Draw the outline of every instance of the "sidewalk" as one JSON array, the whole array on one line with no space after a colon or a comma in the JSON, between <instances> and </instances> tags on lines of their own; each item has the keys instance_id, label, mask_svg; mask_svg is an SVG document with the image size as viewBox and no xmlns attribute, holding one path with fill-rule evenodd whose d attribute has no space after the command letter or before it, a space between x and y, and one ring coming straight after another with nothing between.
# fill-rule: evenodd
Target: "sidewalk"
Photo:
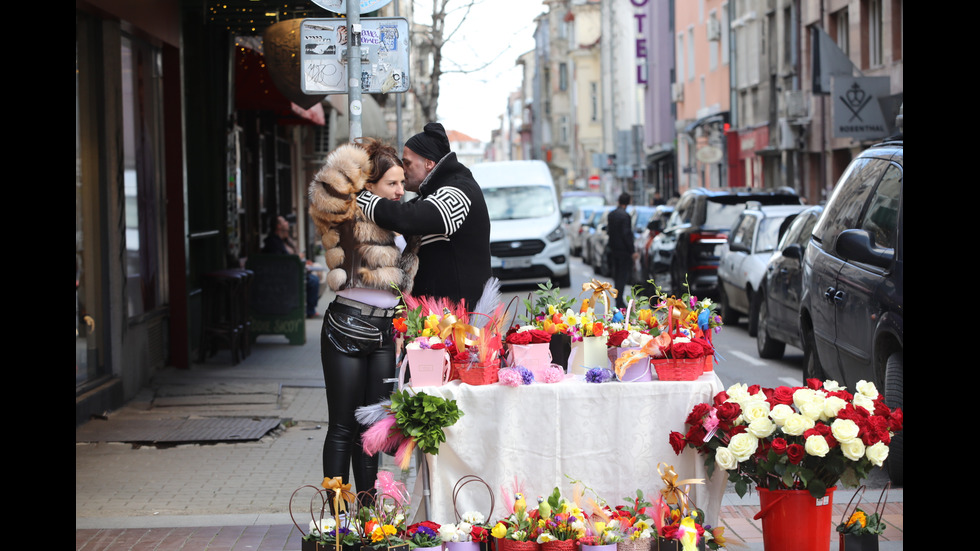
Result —
<instances>
[{"instance_id":1,"label":"sidewalk","mask_svg":"<svg viewBox=\"0 0 980 551\"><path fill-rule=\"evenodd\" d=\"M302 346L287 345L285 338L261 337L249 357L237 366L232 366L227 352L221 352L204 364L185 370L167 369L157 372L151 384L122 409L109 413L108 420L94 419L76 430L76 551L155 549L160 550L299 551L301 534L288 514L290 499L296 489L307 484L317 485L322 478L320 460L327 419L319 350L320 317L306 321L307 343ZM279 419L284 426L256 440L233 443L184 444L167 447L139 446L115 442L79 442L79 435L117 425L151 427L179 420L213 418L234 420ZM756 493L741 497L727 493L719 516L729 538L746 543L741 549L762 550L761 522L751 518L759 509ZM903 549L903 489L891 489L884 517L889 526L880 541L880 551L893 551ZM836 523L853 492L842 489L836 493L833 518ZM297 522L305 533L309 522L308 503L293 503ZM869 489L863 501L876 501L880 490ZM386 455L381 468L397 470ZM326 294L321 301L321 313L330 300ZM414 468L406 484L414 484ZM837 550L836 533L830 547Z\"/></svg>"}]
</instances>

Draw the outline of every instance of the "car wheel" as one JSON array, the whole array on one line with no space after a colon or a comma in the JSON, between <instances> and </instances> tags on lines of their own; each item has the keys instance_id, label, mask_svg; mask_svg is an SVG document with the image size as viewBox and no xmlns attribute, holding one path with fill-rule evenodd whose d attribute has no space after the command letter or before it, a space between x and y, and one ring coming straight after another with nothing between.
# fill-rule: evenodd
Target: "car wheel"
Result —
<instances>
[{"instance_id":1,"label":"car wheel","mask_svg":"<svg viewBox=\"0 0 980 551\"><path fill-rule=\"evenodd\" d=\"M758 333L760 318L760 301L762 300L761 291L753 293L749 292L749 309L747 327L747 332L750 337L755 337Z\"/></svg>"},{"instance_id":2,"label":"car wheel","mask_svg":"<svg viewBox=\"0 0 980 551\"><path fill-rule=\"evenodd\" d=\"M785 343L772 338L768 333L768 310L766 298L764 294L764 290L760 290L761 299L759 299L757 340L757 349L759 357L765 359L781 359L785 352Z\"/></svg>"},{"instance_id":3,"label":"car wheel","mask_svg":"<svg viewBox=\"0 0 980 551\"><path fill-rule=\"evenodd\" d=\"M885 403L890 409L903 408L903 352L894 352L887 358L885 370ZM897 486L903 486L903 432L899 431L891 440L888 456L885 466L892 483Z\"/></svg>"},{"instance_id":4,"label":"car wheel","mask_svg":"<svg viewBox=\"0 0 980 551\"><path fill-rule=\"evenodd\" d=\"M803 335L804 353L803 380L804 386L807 379L814 378L822 381L825 380L825 375L820 362L815 346L814 338L812 333L812 329L805 329L805 334Z\"/></svg>"}]
</instances>

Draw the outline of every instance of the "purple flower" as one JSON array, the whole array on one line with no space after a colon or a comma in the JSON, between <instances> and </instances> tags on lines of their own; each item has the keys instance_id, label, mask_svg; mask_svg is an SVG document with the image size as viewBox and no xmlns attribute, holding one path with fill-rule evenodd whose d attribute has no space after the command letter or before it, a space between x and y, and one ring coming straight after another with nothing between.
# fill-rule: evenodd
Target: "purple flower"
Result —
<instances>
[{"instance_id":1,"label":"purple flower","mask_svg":"<svg viewBox=\"0 0 980 551\"><path fill-rule=\"evenodd\" d=\"M585 378L586 382L593 383L601 383L609 381L611 378L612 374L608 369L596 367L588 370Z\"/></svg>"},{"instance_id":2,"label":"purple flower","mask_svg":"<svg viewBox=\"0 0 980 551\"><path fill-rule=\"evenodd\" d=\"M534 374L530 370L523 366L518 366L515 368L521 376L523 385L528 385L535 381Z\"/></svg>"}]
</instances>

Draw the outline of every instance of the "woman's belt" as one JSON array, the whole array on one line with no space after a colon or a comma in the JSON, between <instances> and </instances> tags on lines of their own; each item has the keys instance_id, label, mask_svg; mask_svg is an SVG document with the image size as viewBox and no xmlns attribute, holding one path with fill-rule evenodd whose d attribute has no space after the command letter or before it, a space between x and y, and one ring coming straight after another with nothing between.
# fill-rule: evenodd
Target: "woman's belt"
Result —
<instances>
[{"instance_id":1,"label":"woman's belt","mask_svg":"<svg viewBox=\"0 0 980 551\"><path fill-rule=\"evenodd\" d=\"M396 307L384 308L371 305L337 295L331 304L330 308L341 312L358 313L364 316L388 318L394 317L396 311ZM342 306L344 308L334 308L334 305Z\"/></svg>"}]
</instances>

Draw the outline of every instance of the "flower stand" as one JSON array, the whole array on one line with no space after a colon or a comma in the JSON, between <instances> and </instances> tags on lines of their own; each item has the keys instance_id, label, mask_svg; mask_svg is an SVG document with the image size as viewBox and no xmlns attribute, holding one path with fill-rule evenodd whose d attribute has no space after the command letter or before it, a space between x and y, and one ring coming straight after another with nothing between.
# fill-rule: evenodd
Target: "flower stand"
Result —
<instances>
[{"instance_id":1,"label":"flower stand","mask_svg":"<svg viewBox=\"0 0 980 551\"><path fill-rule=\"evenodd\" d=\"M760 511L753 517L757 520L762 518L762 528L765 551L778 551L790 549L797 551L827 551L830 546L833 500L833 494L837 487L827 488L825 496L819 499L814 498L808 490L770 490L759 487Z\"/></svg>"}]
</instances>

